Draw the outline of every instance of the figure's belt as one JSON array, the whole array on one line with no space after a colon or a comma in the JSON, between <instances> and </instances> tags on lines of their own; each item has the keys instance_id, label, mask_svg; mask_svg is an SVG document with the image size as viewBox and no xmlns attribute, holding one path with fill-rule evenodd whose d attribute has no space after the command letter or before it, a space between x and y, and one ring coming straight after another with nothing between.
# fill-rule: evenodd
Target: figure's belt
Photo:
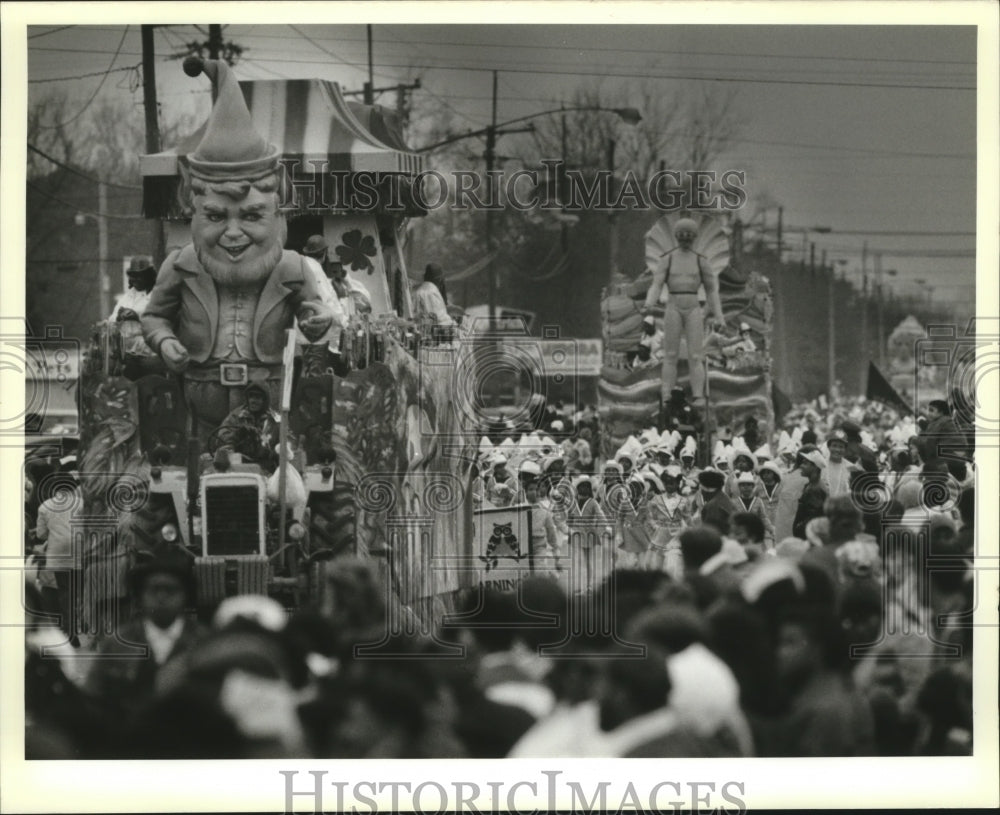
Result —
<instances>
[{"instance_id":1,"label":"figure's belt","mask_svg":"<svg viewBox=\"0 0 1000 815\"><path fill-rule=\"evenodd\" d=\"M669 294L682 295L696 295L698 291L677 291L669 290Z\"/></svg>"},{"instance_id":2,"label":"figure's belt","mask_svg":"<svg viewBox=\"0 0 1000 815\"><path fill-rule=\"evenodd\" d=\"M191 381L206 382L218 382L225 386L238 386L245 385L249 382L259 382L271 379L280 379L282 372L282 365L267 365L259 363L222 363L198 368L192 367L187 369L183 374L184 378Z\"/></svg>"}]
</instances>

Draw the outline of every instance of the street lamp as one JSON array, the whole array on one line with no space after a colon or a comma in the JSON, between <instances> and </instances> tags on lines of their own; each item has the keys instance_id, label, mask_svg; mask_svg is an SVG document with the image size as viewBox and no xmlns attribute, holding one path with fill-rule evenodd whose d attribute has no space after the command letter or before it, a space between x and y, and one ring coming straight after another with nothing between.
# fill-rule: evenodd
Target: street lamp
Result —
<instances>
[{"instance_id":1,"label":"street lamp","mask_svg":"<svg viewBox=\"0 0 1000 815\"><path fill-rule=\"evenodd\" d=\"M75 225L81 227L85 225L88 218L94 219L98 228L98 265L100 312L99 319L106 319L112 311L111 300L110 281L107 270L108 243L107 204L107 197L106 184L102 181L98 181L98 209L97 214L77 212L74 218Z\"/></svg>"},{"instance_id":2,"label":"street lamp","mask_svg":"<svg viewBox=\"0 0 1000 815\"><path fill-rule=\"evenodd\" d=\"M485 136L486 140L485 153L488 202L493 203L495 192L495 180L492 173L496 157L495 149L497 137L511 133L533 131L533 126L511 130L506 128L544 116L580 111L589 111L613 113L629 125L636 125L642 118L641 113L635 108L608 108L597 105L555 109L538 112L515 118L498 124L496 120L497 84L497 71L493 71L492 123L484 128L452 136L440 141L417 149L417 153L426 153L447 145L469 138ZM489 309L489 332L495 333L498 283L492 257L493 245L493 208L488 206L486 213L486 246L488 255Z\"/></svg>"}]
</instances>

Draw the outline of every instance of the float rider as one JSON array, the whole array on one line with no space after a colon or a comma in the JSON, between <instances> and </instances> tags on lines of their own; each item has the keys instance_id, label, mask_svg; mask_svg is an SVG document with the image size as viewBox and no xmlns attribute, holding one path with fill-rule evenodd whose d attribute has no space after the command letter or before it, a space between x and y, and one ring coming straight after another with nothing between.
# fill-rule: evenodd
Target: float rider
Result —
<instances>
[{"instance_id":1,"label":"float rider","mask_svg":"<svg viewBox=\"0 0 1000 815\"><path fill-rule=\"evenodd\" d=\"M669 294L664 310L663 325L663 367L661 387L662 398L665 403L677 381L677 364L682 333L686 337L693 405L704 405L705 371L703 363L704 315L698 299L698 288L703 285L714 319L714 327L724 325L724 319L716 277L712 272L705 257L691 249L699 231L696 222L688 217L676 221L673 230L678 246L663 255L653 269L653 281L647 293L642 315L648 316L659 301L665 286Z\"/></svg>"},{"instance_id":2,"label":"float rider","mask_svg":"<svg viewBox=\"0 0 1000 815\"><path fill-rule=\"evenodd\" d=\"M267 389L259 383L250 383L244 391L245 404L228 415L217 432L217 451L224 450L240 453L243 458L259 463L268 457L278 442L280 417L270 407Z\"/></svg>"}]
</instances>

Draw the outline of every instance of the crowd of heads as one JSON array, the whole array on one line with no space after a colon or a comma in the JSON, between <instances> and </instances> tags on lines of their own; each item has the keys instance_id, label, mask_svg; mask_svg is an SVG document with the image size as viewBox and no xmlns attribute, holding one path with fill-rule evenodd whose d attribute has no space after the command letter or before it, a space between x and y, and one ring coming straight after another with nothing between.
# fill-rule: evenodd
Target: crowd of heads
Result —
<instances>
[{"instance_id":1,"label":"crowd of heads","mask_svg":"<svg viewBox=\"0 0 1000 815\"><path fill-rule=\"evenodd\" d=\"M28 755L60 758L487 757L744 756L969 754L972 743L971 628L961 622L973 607L974 501L970 461L961 480L952 461L931 457L896 471L903 449L879 462L879 444L866 446L866 431L841 422L786 434L797 447L790 461L770 456L767 441L737 436L704 468L696 468L685 439L650 430L628 441L613 459L567 479L564 448L547 434L518 444L503 463L496 453L505 443L482 445L496 477L511 467L532 503L551 500L553 482L605 507L613 568L587 586L570 572L526 571L513 591L479 584L407 606L396 595L386 561L341 558L326 563L311 602L293 613L266 596L230 597L200 622L194 618L190 558L158 558L133 570L129 581L136 614L111 637L71 647L57 628L37 618L26 642ZM801 495L786 510L813 507L796 535L776 531L777 517L753 503L795 483ZM657 499L669 507L688 502L683 520L657 539L659 517L640 512ZM638 557L627 532L642 524L664 550L659 558ZM852 481L846 491L828 495L828 472L842 458ZM944 557L949 569L931 569L932 559ZM622 501L608 500L617 484Z\"/></svg>"}]
</instances>

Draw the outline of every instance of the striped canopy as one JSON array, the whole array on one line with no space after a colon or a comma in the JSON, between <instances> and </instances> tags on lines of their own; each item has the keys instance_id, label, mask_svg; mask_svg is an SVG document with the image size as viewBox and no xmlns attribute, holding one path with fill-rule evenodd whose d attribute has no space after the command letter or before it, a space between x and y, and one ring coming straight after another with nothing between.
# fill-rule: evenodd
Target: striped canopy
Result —
<instances>
[{"instance_id":1,"label":"striped canopy","mask_svg":"<svg viewBox=\"0 0 1000 815\"><path fill-rule=\"evenodd\" d=\"M328 171L418 174L423 169L422 156L403 149L401 134L392 132L386 125L392 120L378 109L346 102L336 82L313 80L260 80L239 82L258 133L278 148L284 160L299 159L297 174L308 174L311 169L310 161L326 161ZM205 124L173 149L141 157L140 167L143 176L175 176L179 174L177 158L193 151L200 142ZM382 131L383 141L371 131ZM357 114L361 115L372 129L364 125Z\"/></svg>"}]
</instances>

